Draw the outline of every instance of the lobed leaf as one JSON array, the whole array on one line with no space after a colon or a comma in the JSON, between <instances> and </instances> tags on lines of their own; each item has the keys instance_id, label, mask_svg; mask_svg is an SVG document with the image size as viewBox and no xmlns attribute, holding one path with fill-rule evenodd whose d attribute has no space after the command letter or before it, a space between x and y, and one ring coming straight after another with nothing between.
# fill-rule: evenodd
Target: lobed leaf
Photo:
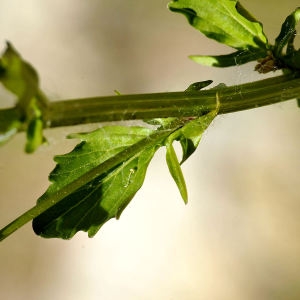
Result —
<instances>
[{"instance_id":1,"label":"lobed leaf","mask_svg":"<svg viewBox=\"0 0 300 300\"><path fill-rule=\"evenodd\" d=\"M249 14L241 5L238 1L234 0L174 0L169 3L169 8L170 10L184 14L187 18L189 23L195 28L200 31L208 37L239 50L252 49L267 49L267 39L263 31L262 25Z\"/></svg>"},{"instance_id":2,"label":"lobed leaf","mask_svg":"<svg viewBox=\"0 0 300 300\"><path fill-rule=\"evenodd\" d=\"M143 182L148 165L154 154L157 148L156 144L142 149L138 148L136 152L129 157L125 157L121 163L117 162L107 171L105 171L89 182L84 182L79 186L77 190L63 198L62 200L33 220L33 228L36 233L44 237L60 237L64 239L70 239L78 230L87 231L89 236L94 236L103 224L111 218L115 217L118 218L123 210L127 205L141 186ZM57 165L50 175L50 180L53 182L43 196L38 200L38 204L43 202L45 197L46 198L53 193L58 192L71 182L79 178L94 168L105 164L108 160L112 159L130 147L134 147L137 143L148 139L153 130L141 127L132 127L110 126L102 128L90 133L75 134L70 137L75 138L80 138L81 142L73 151L67 154L55 157Z\"/></svg>"}]
</instances>

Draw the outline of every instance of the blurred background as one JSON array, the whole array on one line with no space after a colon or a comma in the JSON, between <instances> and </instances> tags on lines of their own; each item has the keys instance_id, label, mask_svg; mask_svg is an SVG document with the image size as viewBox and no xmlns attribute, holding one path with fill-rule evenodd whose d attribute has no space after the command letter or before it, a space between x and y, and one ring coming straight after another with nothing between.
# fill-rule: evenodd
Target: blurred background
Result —
<instances>
[{"instance_id":1,"label":"blurred background","mask_svg":"<svg viewBox=\"0 0 300 300\"><path fill-rule=\"evenodd\" d=\"M126 300L145 299L200 300L300 299L300 178L299 137L300 119L295 100L277 105L218 117L203 137L199 149L183 166L189 193L189 203L185 206L165 164L164 150L159 151L150 165L144 185L117 222L111 219L94 238L90 239L82 231L69 241L43 239L35 235L29 223L0 244L0 299L18 300L25 299L39 300L120 299ZM167 1L75 0L24 0L0 0L0 35L3 50L7 39L11 41L24 58L33 64L40 74L42 88L52 100L104 95L112 95L115 88L123 94L185 90L191 82L213 79L215 84L223 83L233 85L266 77L252 72L254 64L221 70L197 65L186 57L191 54L224 54L233 51L206 38L189 26L184 17L167 11ZM75 141L65 141L65 135L72 132L94 129L100 124L47 130L46 135L50 144L42 147L33 155L26 155L23 151L25 140L24 134L19 134L8 144L0 148L0 228L32 206L49 184L47 176L54 167L53 156L70 151ZM299 1L250 0L244 3L245 7L264 24L265 32L272 43L279 32L283 19L299 5Z\"/></svg>"}]
</instances>

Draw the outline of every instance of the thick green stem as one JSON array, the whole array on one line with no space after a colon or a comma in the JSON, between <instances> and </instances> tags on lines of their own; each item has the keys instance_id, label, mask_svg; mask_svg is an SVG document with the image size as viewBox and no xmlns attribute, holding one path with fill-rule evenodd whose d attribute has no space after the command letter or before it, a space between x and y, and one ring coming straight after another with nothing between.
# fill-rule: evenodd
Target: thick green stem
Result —
<instances>
[{"instance_id":1,"label":"thick green stem","mask_svg":"<svg viewBox=\"0 0 300 300\"><path fill-rule=\"evenodd\" d=\"M202 115L215 108L216 102L216 94L218 93L220 104L219 114L235 112L267 105L289 100L300 96L300 78L296 78L291 75L286 75L240 85L193 92L178 92L112 96L59 101L51 103L44 112L44 118L47 127L54 127L99 122L104 122L128 120L160 118L171 117L189 117Z\"/></svg>"}]
</instances>

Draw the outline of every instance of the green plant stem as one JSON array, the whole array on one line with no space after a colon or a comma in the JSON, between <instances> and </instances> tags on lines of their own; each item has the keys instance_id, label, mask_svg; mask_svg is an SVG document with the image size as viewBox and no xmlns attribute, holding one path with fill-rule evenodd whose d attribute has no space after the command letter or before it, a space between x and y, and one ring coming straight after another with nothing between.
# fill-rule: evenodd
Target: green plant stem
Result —
<instances>
[{"instance_id":1,"label":"green plant stem","mask_svg":"<svg viewBox=\"0 0 300 300\"><path fill-rule=\"evenodd\" d=\"M47 102L43 101L40 108L42 111L45 128L49 128L91 123L100 122L161 118L172 117L190 117L202 115L215 108L217 93L220 103L219 114L235 112L259 107L289 100L296 98L300 98L300 78L292 74L290 75L285 75L244 84L198 91L158 93L96 97ZM8 122L8 118L20 114L17 107L0 110L0 128L4 128ZM25 130L22 127L18 130Z\"/></svg>"},{"instance_id":2,"label":"green plant stem","mask_svg":"<svg viewBox=\"0 0 300 300\"><path fill-rule=\"evenodd\" d=\"M48 103L42 106L44 120L48 127L54 127L96 122L101 122L170 117L188 117L199 116L215 109L219 100L219 114L230 113L277 103L300 97L300 78L290 75L284 75L272 78L235 86L218 88L196 92L179 92L133 95L126 95L70 100ZM4 239L66 196L74 192L83 182L88 182L112 168L116 163L120 163L137 151L137 147L143 148L152 146L158 139L165 139L176 126L169 130L156 131L151 139L142 141L114 157L112 161L108 160L68 185L58 192L52 194L16 219L0 231L0 241ZM0 110L0 119L5 116L5 110Z\"/></svg>"},{"instance_id":3,"label":"green plant stem","mask_svg":"<svg viewBox=\"0 0 300 300\"><path fill-rule=\"evenodd\" d=\"M202 115L215 108L216 102L216 94L218 93L220 104L219 114L223 114L245 110L289 100L300 96L300 79L292 75L284 75L276 77L240 85L232 86L200 91L159 93L131 95L127 95L87 98L51 102L44 112L43 116L47 127L55 127L98 122L103 122L144 119L175 117L189 117Z\"/></svg>"}]
</instances>

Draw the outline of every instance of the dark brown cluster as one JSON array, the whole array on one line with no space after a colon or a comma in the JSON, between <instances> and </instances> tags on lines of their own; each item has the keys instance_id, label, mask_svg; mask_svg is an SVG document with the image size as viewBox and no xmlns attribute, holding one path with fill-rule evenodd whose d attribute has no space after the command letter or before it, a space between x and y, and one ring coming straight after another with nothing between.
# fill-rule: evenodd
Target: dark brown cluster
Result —
<instances>
[{"instance_id":1,"label":"dark brown cluster","mask_svg":"<svg viewBox=\"0 0 300 300\"><path fill-rule=\"evenodd\" d=\"M271 71L275 71L279 69L278 63L277 62L271 51L270 51L266 57L257 60L258 64L255 67L255 71L257 71L264 74L269 72Z\"/></svg>"}]
</instances>

